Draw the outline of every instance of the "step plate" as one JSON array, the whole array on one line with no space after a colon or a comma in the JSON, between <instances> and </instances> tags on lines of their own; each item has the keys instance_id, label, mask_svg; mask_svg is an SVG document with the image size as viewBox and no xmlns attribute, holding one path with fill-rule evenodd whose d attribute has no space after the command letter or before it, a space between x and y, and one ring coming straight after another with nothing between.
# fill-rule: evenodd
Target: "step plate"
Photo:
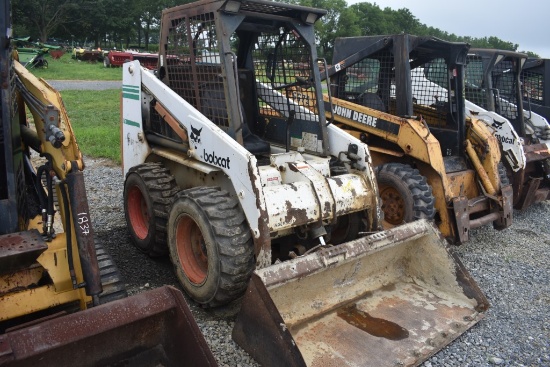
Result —
<instances>
[{"instance_id":1,"label":"step plate","mask_svg":"<svg viewBox=\"0 0 550 367\"><path fill-rule=\"evenodd\" d=\"M41 253L45 251L48 247L38 231L34 229L33 230L2 235L0 237L0 270L1 274L7 274L23 268L25 268L33 264Z\"/></svg>"}]
</instances>

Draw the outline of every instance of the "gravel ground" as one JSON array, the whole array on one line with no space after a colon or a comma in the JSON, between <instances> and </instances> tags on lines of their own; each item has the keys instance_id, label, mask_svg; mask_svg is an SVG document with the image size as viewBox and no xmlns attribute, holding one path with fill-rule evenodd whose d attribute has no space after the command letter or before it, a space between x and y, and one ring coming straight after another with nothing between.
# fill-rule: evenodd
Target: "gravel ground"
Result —
<instances>
[{"instance_id":1,"label":"gravel ground","mask_svg":"<svg viewBox=\"0 0 550 367\"><path fill-rule=\"evenodd\" d=\"M530 207L525 213L514 212L514 226L503 231L496 231L489 227L473 231L471 242L456 249L460 257L490 301L491 307L483 320L444 349L425 362L423 366L550 366L550 201ZM113 257L120 269L130 295L167 284L179 287L168 258L154 260L142 254L131 244L125 224L122 201L123 178L121 168L106 160L87 158L85 174L89 201L96 235ZM225 308L213 310L203 310L187 300L206 339L221 366L257 366L256 362L232 341L231 332L236 312L239 308L238 302Z\"/></svg>"}]
</instances>

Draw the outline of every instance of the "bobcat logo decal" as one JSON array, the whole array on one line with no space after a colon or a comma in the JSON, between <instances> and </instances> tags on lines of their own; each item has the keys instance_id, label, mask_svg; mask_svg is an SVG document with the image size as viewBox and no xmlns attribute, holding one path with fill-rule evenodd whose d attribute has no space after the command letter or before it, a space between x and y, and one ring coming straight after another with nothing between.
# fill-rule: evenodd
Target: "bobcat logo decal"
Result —
<instances>
[{"instance_id":1,"label":"bobcat logo decal","mask_svg":"<svg viewBox=\"0 0 550 367\"><path fill-rule=\"evenodd\" d=\"M190 138L193 143L195 149L198 149L197 144L200 144L201 142L200 133L201 135L202 127L199 129L194 128L191 124L191 131Z\"/></svg>"}]
</instances>

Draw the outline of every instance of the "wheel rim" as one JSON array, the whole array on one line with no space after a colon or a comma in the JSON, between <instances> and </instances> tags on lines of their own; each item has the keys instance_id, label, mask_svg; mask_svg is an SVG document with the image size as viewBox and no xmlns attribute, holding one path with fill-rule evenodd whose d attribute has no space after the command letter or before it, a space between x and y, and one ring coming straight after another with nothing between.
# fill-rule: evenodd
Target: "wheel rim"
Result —
<instances>
[{"instance_id":1,"label":"wheel rim","mask_svg":"<svg viewBox=\"0 0 550 367\"><path fill-rule=\"evenodd\" d=\"M176 231L176 245L179 261L186 275L191 282L198 285L204 283L207 276L208 268L208 257L205 240L200 229L194 220L189 215L183 215L177 220Z\"/></svg>"},{"instance_id":2,"label":"wheel rim","mask_svg":"<svg viewBox=\"0 0 550 367\"><path fill-rule=\"evenodd\" d=\"M398 225L404 222L406 208L405 207L405 203L402 197L396 189L392 187L385 187L381 189L380 195L382 202L382 210L384 214L384 220L392 225Z\"/></svg>"},{"instance_id":3,"label":"wheel rim","mask_svg":"<svg viewBox=\"0 0 550 367\"><path fill-rule=\"evenodd\" d=\"M130 221L131 226L135 234L138 238L142 240L146 238L148 234L149 230L149 223L150 217L149 217L147 205L144 197L141 191L138 187L134 186L129 189L128 195L128 213Z\"/></svg>"}]
</instances>

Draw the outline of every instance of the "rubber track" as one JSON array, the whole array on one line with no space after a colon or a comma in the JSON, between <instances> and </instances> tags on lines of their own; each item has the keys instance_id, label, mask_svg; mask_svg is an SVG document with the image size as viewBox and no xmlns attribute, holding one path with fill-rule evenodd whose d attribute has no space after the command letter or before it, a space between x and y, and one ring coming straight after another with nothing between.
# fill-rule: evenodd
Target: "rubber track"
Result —
<instances>
[{"instance_id":1,"label":"rubber track","mask_svg":"<svg viewBox=\"0 0 550 367\"><path fill-rule=\"evenodd\" d=\"M219 287L213 299L206 306L213 307L231 302L241 296L246 290L250 276L255 266L253 244L250 230L243 212L237 199L230 196L228 192L215 188L201 187L182 191L177 195L187 196L198 204L205 212L211 225L220 256L220 276Z\"/></svg>"},{"instance_id":2,"label":"rubber track","mask_svg":"<svg viewBox=\"0 0 550 367\"><path fill-rule=\"evenodd\" d=\"M167 223L170 207L176 194L179 190L174 177L170 172L162 163L155 162L153 163L146 163L133 167L129 170L128 175L132 173L137 173L143 180L153 203L153 211L155 218L154 246L147 254L153 257L163 256L168 254L167 237Z\"/></svg>"},{"instance_id":3,"label":"rubber track","mask_svg":"<svg viewBox=\"0 0 550 367\"><path fill-rule=\"evenodd\" d=\"M99 296L101 305L102 304L124 298L128 296L125 286L121 278L121 275L112 258L104 249L100 244L96 242L95 246L97 259L99 264L100 274L103 291Z\"/></svg>"},{"instance_id":4,"label":"rubber track","mask_svg":"<svg viewBox=\"0 0 550 367\"><path fill-rule=\"evenodd\" d=\"M413 197L413 201L414 219L433 219L435 215L435 199L433 195L431 186L427 182L426 178L416 169L408 165L397 163L389 163L378 167L377 173L383 170L394 174L400 178L407 186Z\"/></svg>"}]
</instances>

